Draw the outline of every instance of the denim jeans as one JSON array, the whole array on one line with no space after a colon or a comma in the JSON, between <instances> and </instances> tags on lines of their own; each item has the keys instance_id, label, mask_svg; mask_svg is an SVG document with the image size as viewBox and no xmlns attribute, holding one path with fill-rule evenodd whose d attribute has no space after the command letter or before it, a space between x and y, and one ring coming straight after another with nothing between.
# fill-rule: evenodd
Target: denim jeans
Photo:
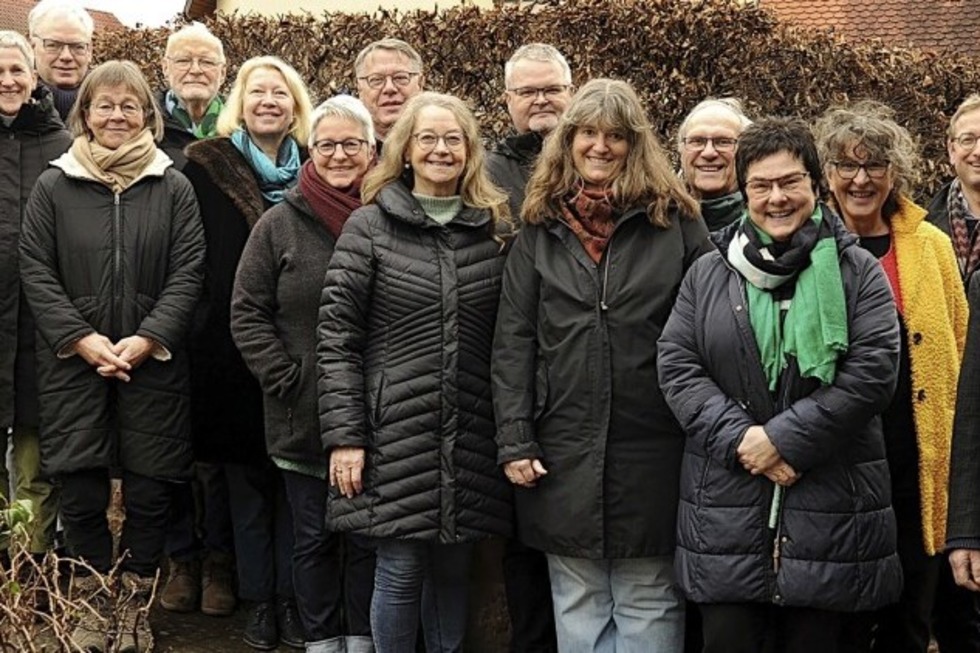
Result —
<instances>
[{"instance_id":1,"label":"denim jeans","mask_svg":"<svg viewBox=\"0 0 980 653\"><path fill-rule=\"evenodd\" d=\"M608 559L592 560L548 554L548 560L559 652L571 653L682 653L684 642L684 600L673 574L673 556L627 559Z\"/></svg>"},{"instance_id":2,"label":"denim jeans","mask_svg":"<svg viewBox=\"0 0 980 653\"><path fill-rule=\"evenodd\" d=\"M377 653L414 653L420 616L427 653L455 653L461 651L466 628L468 576L473 544L443 544L393 539L377 540L377 557L374 593L371 604L371 626Z\"/></svg>"}]
</instances>

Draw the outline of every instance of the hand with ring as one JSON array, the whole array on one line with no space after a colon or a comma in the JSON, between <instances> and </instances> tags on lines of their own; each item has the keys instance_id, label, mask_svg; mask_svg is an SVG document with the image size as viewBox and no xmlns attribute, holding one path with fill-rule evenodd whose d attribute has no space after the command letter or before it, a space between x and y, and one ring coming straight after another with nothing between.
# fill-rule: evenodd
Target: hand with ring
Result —
<instances>
[{"instance_id":1,"label":"hand with ring","mask_svg":"<svg viewBox=\"0 0 980 653\"><path fill-rule=\"evenodd\" d=\"M341 494L350 499L363 491L362 474L364 467L365 453L362 447L337 447L331 451L329 459L329 478L331 487L338 487Z\"/></svg>"},{"instance_id":2,"label":"hand with ring","mask_svg":"<svg viewBox=\"0 0 980 653\"><path fill-rule=\"evenodd\" d=\"M536 458L532 459L523 459L511 461L504 464L504 473L510 482L521 487L530 488L535 487L537 480L548 473L539 459Z\"/></svg>"}]
</instances>

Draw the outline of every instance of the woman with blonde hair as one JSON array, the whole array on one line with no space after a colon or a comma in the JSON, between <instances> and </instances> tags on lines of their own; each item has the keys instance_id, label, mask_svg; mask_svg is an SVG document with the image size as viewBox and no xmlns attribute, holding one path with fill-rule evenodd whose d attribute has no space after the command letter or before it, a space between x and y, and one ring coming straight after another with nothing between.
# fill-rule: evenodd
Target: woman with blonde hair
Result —
<instances>
[{"instance_id":1,"label":"woman with blonde hair","mask_svg":"<svg viewBox=\"0 0 980 653\"><path fill-rule=\"evenodd\" d=\"M193 143L185 149L188 160L184 170L200 202L207 246L205 291L193 324L191 346L192 386L191 411L197 457L203 461L225 465L239 582L239 597L251 606L244 636L246 644L261 650L273 649L279 642L302 649L305 638L295 607L291 577L292 528L282 475L270 459L265 446L261 390L236 347L230 331L230 309L234 277L246 240L262 213L283 201L287 190L297 185L310 131L311 102L304 83L293 68L274 56L250 58L241 66L216 126L219 137Z\"/></svg>"},{"instance_id":2,"label":"woman with blonde hair","mask_svg":"<svg viewBox=\"0 0 980 653\"><path fill-rule=\"evenodd\" d=\"M582 87L547 140L528 188L522 216L528 224L519 232L505 268L493 358L493 388L499 462L515 489L518 535L525 544L547 553L560 651L681 651L684 638L684 604L673 573L677 488L685 437L665 402L657 380L656 343L687 268L711 246L696 203L677 178L634 90L624 82L597 78Z\"/></svg>"},{"instance_id":3,"label":"woman with blonde hair","mask_svg":"<svg viewBox=\"0 0 980 653\"><path fill-rule=\"evenodd\" d=\"M420 616L428 652L460 652L465 632L469 561L475 540L511 533L511 492L496 464L490 389L490 353L504 258L501 238L495 234L508 222L507 197L488 181L478 123L462 101L451 96L427 92L413 98L386 138L383 158L362 184L363 207L350 215L338 240L328 268L320 306L318 347L321 433L330 457L327 517L331 529L376 538L377 562L370 624L378 653L414 652Z\"/></svg>"},{"instance_id":4,"label":"woman with blonde hair","mask_svg":"<svg viewBox=\"0 0 980 653\"><path fill-rule=\"evenodd\" d=\"M892 110L877 102L867 101L829 109L815 124L816 140L831 194L831 201L850 231L858 235L861 246L877 257L890 283L898 312L902 346L897 389L882 418L904 583L899 601L872 613L878 627L872 651L901 651L925 653L929 646L931 614L940 574L945 572L942 553L945 545L950 453L957 382L967 327L967 303L952 244L942 231L926 221L926 210L909 199L921 163L916 144L909 132L895 121Z\"/></svg>"}]
</instances>

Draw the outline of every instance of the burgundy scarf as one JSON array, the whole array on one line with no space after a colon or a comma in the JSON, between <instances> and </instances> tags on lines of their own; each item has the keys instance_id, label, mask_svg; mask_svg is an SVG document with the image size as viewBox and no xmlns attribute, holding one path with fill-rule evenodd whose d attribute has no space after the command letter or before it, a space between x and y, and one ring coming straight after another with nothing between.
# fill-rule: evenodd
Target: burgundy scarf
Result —
<instances>
[{"instance_id":1,"label":"burgundy scarf","mask_svg":"<svg viewBox=\"0 0 980 653\"><path fill-rule=\"evenodd\" d=\"M347 219L354 210L361 207L360 192L360 178L350 188L343 190L329 186L316 172L312 159L308 159L302 166L299 175L299 189L317 217L334 238L338 238Z\"/></svg>"},{"instance_id":2,"label":"burgundy scarf","mask_svg":"<svg viewBox=\"0 0 980 653\"><path fill-rule=\"evenodd\" d=\"M564 219L583 246L586 252L595 263L599 262L611 236L615 225L613 218L612 189L590 190L580 186L575 195L563 201L561 207Z\"/></svg>"}]
</instances>

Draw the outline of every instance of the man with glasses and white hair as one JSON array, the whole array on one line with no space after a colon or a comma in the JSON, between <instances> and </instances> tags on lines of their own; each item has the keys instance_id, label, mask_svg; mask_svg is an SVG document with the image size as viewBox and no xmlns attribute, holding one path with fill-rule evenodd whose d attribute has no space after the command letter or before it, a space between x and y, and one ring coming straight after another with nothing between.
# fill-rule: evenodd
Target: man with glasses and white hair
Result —
<instances>
[{"instance_id":1,"label":"man with glasses and white hair","mask_svg":"<svg viewBox=\"0 0 980 653\"><path fill-rule=\"evenodd\" d=\"M371 114L377 140L377 153L380 157L384 138L402 112L407 101L422 92L424 85L424 75L421 57L415 49L404 41L394 38L387 38L368 44L356 57L354 66L359 98Z\"/></svg>"},{"instance_id":2,"label":"man with glasses and white hair","mask_svg":"<svg viewBox=\"0 0 980 653\"><path fill-rule=\"evenodd\" d=\"M515 222L520 218L525 188L535 160L542 149L544 137L556 127L560 118L570 101L574 89L570 68L564 56L552 45L533 43L519 47L504 66L505 100L513 125L513 132L498 143L494 151L488 154L487 165L491 179L508 193L511 212Z\"/></svg>"},{"instance_id":3,"label":"man with glasses and white hair","mask_svg":"<svg viewBox=\"0 0 980 653\"><path fill-rule=\"evenodd\" d=\"M28 15L29 32L35 55L37 72L41 83L51 91L60 117L65 120L76 99L79 87L87 73L92 57L92 37L94 30L93 20L81 5L70 0L41 0Z\"/></svg>"},{"instance_id":4,"label":"man with glasses and white hair","mask_svg":"<svg viewBox=\"0 0 980 653\"><path fill-rule=\"evenodd\" d=\"M176 169L182 169L186 161L183 151L184 147L194 141L215 136L217 118L223 106L219 91L225 79L226 67L223 44L204 24L195 22L171 34L167 41L165 55L162 61L162 69L169 87L156 98L163 112L165 133L161 148L173 159Z\"/></svg>"}]
</instances>

